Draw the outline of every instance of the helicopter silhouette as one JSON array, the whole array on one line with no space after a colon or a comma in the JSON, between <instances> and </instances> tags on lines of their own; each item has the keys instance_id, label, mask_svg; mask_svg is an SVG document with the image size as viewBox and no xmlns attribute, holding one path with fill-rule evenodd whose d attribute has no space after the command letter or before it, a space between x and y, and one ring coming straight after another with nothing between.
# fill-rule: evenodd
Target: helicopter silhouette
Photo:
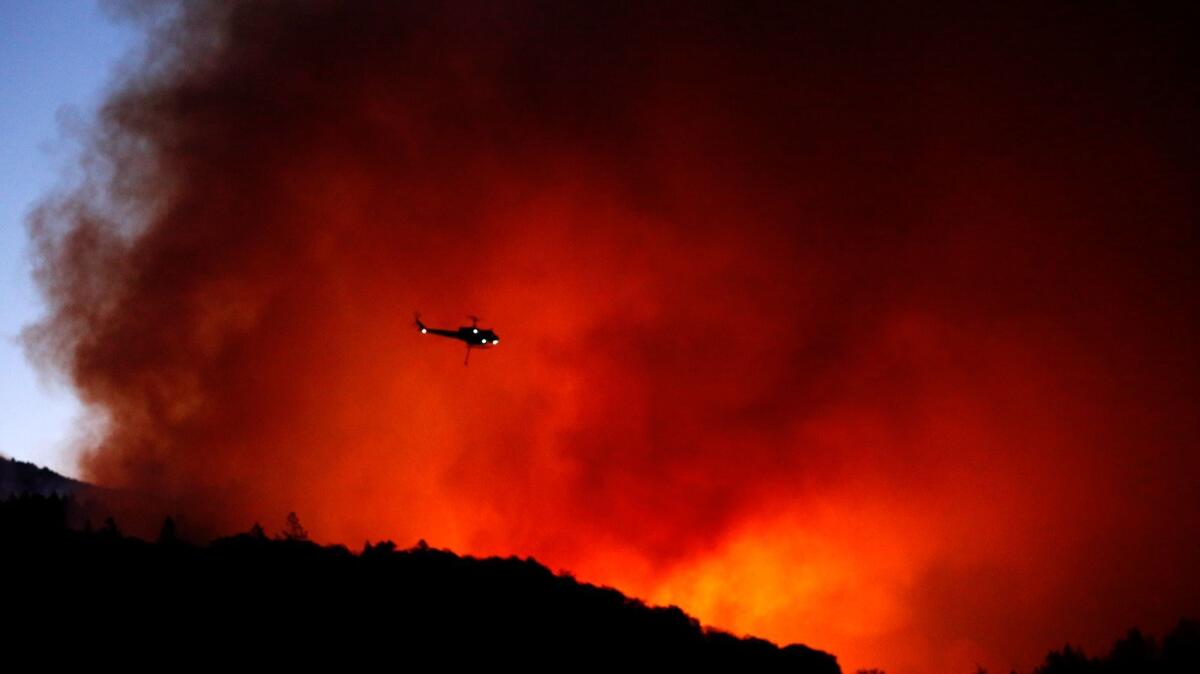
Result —
<instances>
[{"instance_id":1,"label":"helicopter silhouette","mask_svg":"<svg viewBox=\"0 0 1200 674\"><path fill-rule=\"evenodd\" d=\"M456 330L429 328L420 320L420 313L414 313L415 324L422 335L432 334L462 341L466 344L466 356L463 363L468 366L471 349L487 349L499 345L499 336L492 329L480 329L477 325L479 318L475 316L468 316L472 322L471 326L460 327Z\"/></svg>"}]
</instances>

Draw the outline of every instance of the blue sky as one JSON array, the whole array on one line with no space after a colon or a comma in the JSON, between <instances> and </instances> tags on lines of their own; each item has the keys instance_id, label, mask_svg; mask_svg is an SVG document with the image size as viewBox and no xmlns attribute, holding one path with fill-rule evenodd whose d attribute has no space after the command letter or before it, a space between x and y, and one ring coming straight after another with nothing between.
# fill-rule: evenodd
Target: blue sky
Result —
<instances>
[{"instance_id":1,"label":"blue sky","mask_svg":"<svg viewBox=\"0 0 1200 674\"><path fill-rule=\"evenodd\" d=\"M131 26L113 23L96 3L88 0L0 0L0 454L50 467L66 474L77 474L69 444L79 405L66 386L47 381L28 364L17 338L23 326L37 319L43 309L31 277L25 219L37 199L55 185L63 168L70 165L79 149L60 132L60 116L91 117L120 57L135 43L136 35Z\"/></svg>"}]
</instances>

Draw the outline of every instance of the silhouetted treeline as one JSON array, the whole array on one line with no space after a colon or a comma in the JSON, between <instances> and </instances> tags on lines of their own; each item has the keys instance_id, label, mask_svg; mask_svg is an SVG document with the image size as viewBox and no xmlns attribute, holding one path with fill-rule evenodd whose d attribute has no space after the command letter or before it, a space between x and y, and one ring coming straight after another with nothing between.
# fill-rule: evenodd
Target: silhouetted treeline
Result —
<instances>
[{"instance_id":1,"label":"silhouetted treeline","mask_svg":"<svg viewBox=\"0 0 1200 674\"><path fill-rule=\"evenodd\" d=\"M79 505L73 497L37 492L0 501L0 610L7 620L1 636L10 654L30 644L70 645L68 652L84 659L121 660L132 654L170 666L195 661L301 665L314 658L345 663L396 662L402 670L421 660L449 668L513 665L539 670L589 667L730 669L736 671L841 672L833 656L798 644L780 648L768 642L703 628L678 608L649 607L610 588L600 588L556 575L533 560L461 557L423 544L403 551L390 542L368 545L357 555L343 547L314 545L295 513L289 513L273 536L256 523L248 532L199 546L182 542L174 519L166 518L154 543L125 536L111 516L94 522L95 507ZM1033 674L1194 674L1200 671L1200 623L1184 619L1159 642L1135 629L1117 642L1106 656L1090 657L1071 645L1050 653Z\"/></svg>"},{"instance_id":2,"label":"silhouetted treeline","mask_svg":"<svg viewBox=\"0 0 1200 674\"><path fill-rule=\"evenodd\" d=\"M688 668L833 674L841 672L834 656L799 645L780 648L766 641L705 629L678 608L651 608L612 589L589 585L555 574L533 560L464 557L423 545L403 550L388 542L365 546L361 553L312 543L294 513L275 537L255 525L250 532L197 546L182 542L174 520L166 520L156 542L122 536L116 521L70 526L77 514L71 498L27 496L0 503L0 557L3 561L4 609L16 625L6 635L10 647L47 639L96 656L155 653L166 670L201 659L240 668L250 663L277 667L334 661L342 671L350 664L389 663L399 669L451 669L501 666L569 671L592 667L677 670Z\"/></svg>"},{"instance_id":3,"label":"silhouetted treeline","mask_svg":"<svg viewBox=\"0 0 1200 674\"><path fill-rule=\"evenodd\" d=\"M1195 674L1200 673L1200 624L1193 620L1182 619L1160 644L1137 629L1130 630L1124 638L1118 640L1106 656L1089 658L1081 648L1066 645L1062 650L1050 651L1042 665L1033 670L1034 674ZM859 669L856 674L887 674L882 669ZM988 674L986 669L979 668L975 674Z\"/></svg>"},{"instance_id":4,"label":"silhouetted treeline","mask_svg":"<svg viewBox=\"0 0 1200 674\"><path fill-rule=\"evenodd\" d=\"M1200 626L1195 620L1182 620L1160 643L1136 629L1132 630L1123 638L1117 641L1109 653L1101 657L1088 657L1081 649L1066 645L1062 650L1050 652L1043 665L1034 670L1034 674L1195 674L1200 672Z\"/></svg>"},{"instance_id":5,"label":"silhouetted treeline","mask_svg":"<svg viewBox=\"0 0 1200 674\"><path fill-rule=\"evenodd\" d=\"M60 475L46 468L29 463L0 457L0 499L6 499L12 496L31 494L47 496L52 495L66 495L73 494L88 485Z\"/></svg>"}]
</instances>

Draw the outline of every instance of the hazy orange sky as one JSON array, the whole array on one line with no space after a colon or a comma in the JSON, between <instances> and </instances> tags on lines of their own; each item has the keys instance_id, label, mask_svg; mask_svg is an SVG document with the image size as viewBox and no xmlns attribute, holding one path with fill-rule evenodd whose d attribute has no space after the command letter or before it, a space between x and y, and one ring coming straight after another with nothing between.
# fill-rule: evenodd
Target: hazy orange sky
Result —
<instances>
[{"instance_id":1,"label":"hazy orange sky","mask_svg":"<svg viewBox=\"0 0 1200 674\"><path fill-rule=\"evenodd\" d=\"M317 539L358 547L364 539L425 540L466 554L519 554L658 603L676 603L710 625L833 651L847 671L874 665L895 674L1027 669L1066 640L1097 651L1134 625L1158 632L1200 607L1198 503L1197 155L1194 14L1133 3L989 3L936 11L930 3L812 6L797 3L263 2L130 3L126 12L151 34L147 51L113 90L90 136L83 180L68 178L30 220L50 315L25 335L33 357L66 373L92 414L81 445L86 478L153 497L197 537L243 530L295 510ZM455 328L474 312L503 339L464 368L457 344L415 332L414 309L432 326Z\"/></svg>"}]
</instances>

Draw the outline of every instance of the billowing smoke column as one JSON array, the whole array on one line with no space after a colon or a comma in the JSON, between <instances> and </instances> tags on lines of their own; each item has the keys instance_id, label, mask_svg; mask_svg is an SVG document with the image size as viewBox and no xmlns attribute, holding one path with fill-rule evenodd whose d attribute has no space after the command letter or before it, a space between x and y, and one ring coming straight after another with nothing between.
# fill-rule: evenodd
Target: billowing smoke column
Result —
<instances>
[{"instance_id":1,"label":"billowing smoke column","mask_svg":"<svg viewBox=\"0 0 1200 674\"><path fill-rule=\"evenodd\" d=\"M807 3L461 3L265 1L134 5L151 36L146 59L115 87L88 146L86 178L48 199L30 222L50 315L26 334L32 353L66 373L93 414L80 462L86 478L152 499L195 532L228 533L296 511L322 541L420 538L467 553L523 554L658 602L675 602L715 625L835 651L845 666L924 672L1027 666L1066 639L1099 647L1135 624L1158 630L1198 606L1197 400L1197 90L1187 16L1157 16L1139 5L984 7L934 14L925 6L811 6ZM415 309L431 324L456 326L474 312L506 339L464 368L460 348L416 333Z\"/></svg>"}]
</instances>

